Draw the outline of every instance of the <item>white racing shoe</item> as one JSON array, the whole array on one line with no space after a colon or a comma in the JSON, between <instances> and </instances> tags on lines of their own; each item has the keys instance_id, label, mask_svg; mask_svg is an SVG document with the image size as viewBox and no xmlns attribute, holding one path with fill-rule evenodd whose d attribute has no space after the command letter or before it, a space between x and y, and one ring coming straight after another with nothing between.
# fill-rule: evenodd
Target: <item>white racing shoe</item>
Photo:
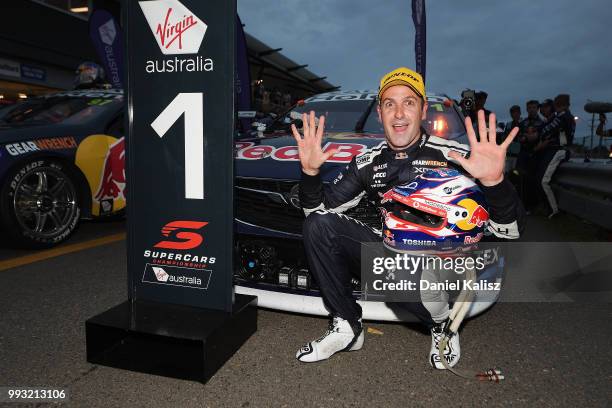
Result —
<instances>
[{"instance_id":1,"label":"white racing shoe","mask_svg":"<svg viewBox=\"0 0 612 408\"><path fill-rule=\"evenodd\" d=\"M308 343L301 348L296 354L296 358L302 362L315 362L327 359L337 352L344 351L356 351L362 348L364 340L364 334L360 319L359 324L359 333L355 334L349 322L339 317L334 317L325 334L317 340Z\"/></svg>"},{"instance_id":2,"label":"white racing shoe","mask_svg":"<svg viewBox=\"0 0 612 408\"><path fill-rule=\"evenodd\" d=\"M448 319L447 321L437 324L431 329L431 346L429 358L430 365L437 369L446 369L446 368L441 361L438 349L439 343L444 338L444 329L448 323ZM455 333L450 338L444 351L444 358L450 367L454 367L458 362L460 358L460 351L459 334Z\"/></svg>"}]
</instances>

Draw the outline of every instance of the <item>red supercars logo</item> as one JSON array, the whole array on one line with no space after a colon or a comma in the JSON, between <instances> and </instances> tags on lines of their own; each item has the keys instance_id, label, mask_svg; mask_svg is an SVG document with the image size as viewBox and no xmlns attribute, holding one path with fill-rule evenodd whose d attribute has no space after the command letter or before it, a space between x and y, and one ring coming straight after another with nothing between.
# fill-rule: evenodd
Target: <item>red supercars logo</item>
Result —
<instances>
[{"instance_id":1,"label":"red supercars logo","mask_svg":"<svg viewBox=\"0 0 612 408\"><path fill-rule=\"evenodd\" d=\"M189 250L198 247L203 241L203 236L197 232L193 232L193 230L199 230L208 224L208 222L190 221L172 221L164 226L161 231L165 237L169 237L171 233L175 232L177 230L182 230L175 233L174 237L183 241L171 241L165 240L158 243L153 247L159 248L182 250ZM190 231L184 231L186 230L192 230Z\"/></svg>"}]
</instances>

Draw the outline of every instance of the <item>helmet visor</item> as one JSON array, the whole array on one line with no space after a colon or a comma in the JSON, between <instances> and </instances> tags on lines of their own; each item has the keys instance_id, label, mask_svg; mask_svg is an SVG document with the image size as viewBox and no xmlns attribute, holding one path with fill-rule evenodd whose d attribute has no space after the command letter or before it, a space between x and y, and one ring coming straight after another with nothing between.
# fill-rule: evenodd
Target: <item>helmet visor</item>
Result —
<instances>
[{"instance_id":1,"label":"helmet visor","mask_svg":"<svg viewBox=\"0 0 612 408\"><path fill-rule=\"evenodd\" d=\"M443 225L444 221L443 217L433 214L405 205L406 204L395 202L393 210L393 214L398 218L411 223L428 228L437 228Z\"/></svg>"}]
</instances>

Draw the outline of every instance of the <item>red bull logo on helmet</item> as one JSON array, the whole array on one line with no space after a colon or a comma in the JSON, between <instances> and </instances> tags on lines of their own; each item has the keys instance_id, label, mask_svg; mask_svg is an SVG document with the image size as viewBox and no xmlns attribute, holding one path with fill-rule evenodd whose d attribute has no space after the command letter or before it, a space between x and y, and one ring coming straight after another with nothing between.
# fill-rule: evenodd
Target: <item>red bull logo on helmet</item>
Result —
<instances>
[{"instance_id":1,"label":"red bull logo on helmet","mask_svg":"<svg viewBox=\"0 0 612 408\"><path fill-rule=\"evenodd\" d=\"M489 216L489 215L487 211L480 205L478 205L476 209L472 212L471 216L468 221L468 223L475 225L479 227L482 227L487 220L488 222Z\"/></svg>"},{"instance_id":2,"label":"red bull logo on helmet","mask_svg":"<svg viewBox=\"0 0 612 408\"><path fill-rule=\"evenodd\" d=\"M456 222L456 225L464 231L468 231L473 229L476 227L481 227L489 220L489 215L485 208L472 199L467 198L462 200L457 205L464 208L467 210L467 216L463 219Z\"/></svg>"}]
</instances>

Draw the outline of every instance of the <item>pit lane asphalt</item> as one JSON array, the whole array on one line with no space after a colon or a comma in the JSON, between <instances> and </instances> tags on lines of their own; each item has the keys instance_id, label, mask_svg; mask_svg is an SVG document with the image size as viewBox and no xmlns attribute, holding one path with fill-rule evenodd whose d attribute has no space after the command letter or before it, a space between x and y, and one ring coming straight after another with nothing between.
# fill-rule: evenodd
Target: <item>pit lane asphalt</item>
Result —
<instances>
[{"instance_id":1,"label":"pit lane asphalt","mask_svg":"<svg viewBox=\"0 0 612 408\"><path fill-rule=\"evenodd\" d=\"M364 348L359 352L341 353L322 363L302 364L293 359L295 352L305 341L319 336L327 325L324 319L264 310L259 311L258 330L206 385L198 383L142 374L89 364L85 358L85 320L127 299L125 240L6 270L0 272L0 386L40 386L69 388L70 402L62 405L80 407L276 407L376 406L380 407L435 406L551 406L609 406L612 399L612 354L610 350L612 308L609 303L499 303L484 314L466 323L461 332L462 368L502 367L508 379L502 384L477 383L431 369L427 361L430 336L412 325L367 322L365 326L379 329L383 335L367 333ZM595 233L591 227L573 219L565 220L563 229L542 218L531 217L529 226L531 234L545 231L578 240L592 238ZM76 239L87 239L100 235L99 228L84 227ZM121 230L121 223L102 227L107 232ZM0 252L5 260L10 251Z\"/></svg>"}]
</instances>

